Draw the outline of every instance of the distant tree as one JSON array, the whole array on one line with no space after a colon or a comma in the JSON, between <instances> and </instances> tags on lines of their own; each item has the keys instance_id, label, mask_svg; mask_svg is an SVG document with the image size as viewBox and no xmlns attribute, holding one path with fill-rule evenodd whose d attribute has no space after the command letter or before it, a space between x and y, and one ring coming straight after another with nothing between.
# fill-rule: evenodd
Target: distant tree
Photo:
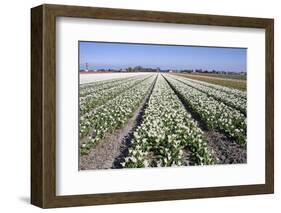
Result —
<instances>
[{"instance_id":1,"label":"distant tree","mask_svg":"<svg viewBox=\"0 0 281 213\"><path fill-rule=\"evenodd\" d=\"M133 72L133 68L129 67L127 68L127 72Z\"/></svg>"},{"instance_id":2,"label":"distant tree","mask_svg":"<svg viewBox=\"0 0 281 213\"><path fill-rule=\"evenodd\" d=\"M136 66L135 68L134 66L134 71L136 72L140 72L144 69L140 66Z\"/></svg>"}]
</instances>

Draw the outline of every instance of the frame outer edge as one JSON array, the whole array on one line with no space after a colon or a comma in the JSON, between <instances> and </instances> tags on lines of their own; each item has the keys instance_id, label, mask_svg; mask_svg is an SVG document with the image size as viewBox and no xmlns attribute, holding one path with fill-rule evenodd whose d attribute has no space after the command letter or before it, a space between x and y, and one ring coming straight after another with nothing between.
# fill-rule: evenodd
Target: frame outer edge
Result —
<instances>
[{"instance_id":1,"label":"frame outer edge","mask_svg":"<svg viewBox=\"0 0 281 213\"><path fill-rule=\"evenodd\" d=\"M43 6L39 6L31 9L31 204L39 207L43 207L44 198L43 193L44 193L43 180L43 167L42 163L43 155L42 124L42 114L43 110L42 105L42 84L43 62Z\"/></svg>"},{"instance_id":2,"label":"frame outer edge","mask_svg":"<svg viewBox=\"0 0 281 213\"><path fill-rule=\"evenodd\" d=\"M70 5L43 4L49 10L56 16L70 17L79 18L89 18L104 19L126 21L138 21L162 23L185 24L205 25L212 26L241 27L254 28L265 28L271 19L267 18L247 17L238 16L220 15L201 14L177 12L157 11L140 10L132 9L97 7L76 6Z\"/></svg>"},{"instance_id":3,"label":"frame outer edge","mask_svg":"<svg viewBox=\"0 0 281 213\"><path fill-rule=\"evenodd\" d=\"M266 179L267 191L270 193L274 193L274 19L269 19L266 28L266 121L265 119L266 127L266 139L265 137L266 143Z\"/></svg>"},{"instance_id":4,"label":"frame outer edge","mask_svg":"<svg viewBox=\"0 0 281 213\"><path fill-rule=\"evenodd\" d=\"M43 110L42 114L43 118L42 127L42 138L43 142L42 146L43 150L42 162L43 166L43 185L44 189L43 198L43 208L48 208L53 205L53 203L56 199L56 132L56 17L53 12L52 8L50 8L46 5L42 5L43 9L43 62L42 85L42 102Z\"/></svg>"},{"instance_id":5,"label":"frame outer edge","mask_svg":"<svg viewBox=\"0 0 281 213\"><path fill-rule=\"evenodd\" d=\"M183 199L241 195L262 194L273 193L274 189L274 173L273 132L274 134L273 111L274 99L273 94L274 90L273 55L274 51L273 42L273 19L266 19L242 17L237 17L191 14L180 14L167 12L149 11L130 10L107 8L95 8L45 4L31 9L31 116L31 203L42 208L48 208L72 206L140 202ZM56 60L55 50L56 42L56 37L55 20L57 16L107 19L137 21L141 19L144 21L207 25L228 26L262 28L266 28L266 111L267 115L266 120L266 184L262 185L250 185L246 186L222 187L173 190L160 191L156 191L84 195L56 196L56 156L55 143L56 123L55 119L56 115L56 70L55 72ZM167 15L171 15L171 20L167 21ZM193 20L187 20L188 16Z\"/></svg>"}]
</instances>

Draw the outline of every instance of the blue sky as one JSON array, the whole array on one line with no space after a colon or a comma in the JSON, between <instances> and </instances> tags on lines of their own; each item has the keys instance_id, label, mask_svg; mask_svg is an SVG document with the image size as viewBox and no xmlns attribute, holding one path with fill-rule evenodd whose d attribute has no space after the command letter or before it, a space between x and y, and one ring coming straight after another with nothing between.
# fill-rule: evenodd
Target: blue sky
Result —
<instances>
[{"instance_id":1,"label":"blue sky","mask_svg":"<svg viewBox=\"0 0 281 213\"><path fill-rule=\"evenodd\" d=\"M124 43L91 42L79 42L80 48L80 69L84 69L87 62L91 69L110 69L108 68L117 69L137 66L139 65L145 67L155 68L159 67L162 69L193 69L235 71L237 72L246 71L246 57L247 49L243 48L224 48L189 46L163 45L134 44Z\"/></svg>"}]
</instances>

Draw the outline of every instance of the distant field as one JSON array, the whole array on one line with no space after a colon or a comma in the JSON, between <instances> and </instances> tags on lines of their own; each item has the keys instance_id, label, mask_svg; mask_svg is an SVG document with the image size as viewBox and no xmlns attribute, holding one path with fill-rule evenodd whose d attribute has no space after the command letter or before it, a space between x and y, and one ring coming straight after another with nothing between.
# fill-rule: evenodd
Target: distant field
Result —
<instances>
[{"instance_id":1,"label":"distant field","mask_svg":"<svg viewBox=\"0 0 281 213\"><path fill-rule=\"evenodd\" d=\"M184 77L196 80L198 80L210 83L228 87L241 90L242 91L246 91L247 86L246 83L246 76L234 75L213 74L190 74L186 73L182 74L174 73L173 75L181 76Z\"/></svg>"},{"instance_id":2,"label":"distant field","mask_svg":"<svg viewBox=\"0 0 281 213\"><path fill-rule=\"evenodd\" d=\"M211 73L192 73L192 75L206 76L218 78L229 79L245 80L247 79L247 76L245 75L240 75L236 74L238 75L232 74L217 74L213 73L215 74ZM187 72L186 74L188 74Z\"/></svg>"},{"instance_id":3,"label":"distant field","mask_svg":"<svg viewBox=\"0 0 281 213\"><path fill-rule=\"evenodd\" d=\"M136 73L135 72L133 73L80 73L80 84L85 84L97 81L101 81L111 79L119 78L123 78L135 76L145 74L140 72Z\"/></svg>"}]
</instances>

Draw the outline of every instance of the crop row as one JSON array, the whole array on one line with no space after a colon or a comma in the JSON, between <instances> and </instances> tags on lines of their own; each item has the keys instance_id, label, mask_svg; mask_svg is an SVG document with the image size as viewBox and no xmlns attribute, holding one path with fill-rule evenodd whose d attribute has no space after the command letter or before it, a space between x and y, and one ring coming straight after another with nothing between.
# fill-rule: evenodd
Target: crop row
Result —
<instances>
[{"instance_id":1,"label":"crop row","mask_svg":"<svg viewBox=\"0 0 281 213\"><path fill-rule=\"evenodd\" d=\"M242 98L247 99L247 93L244 91L242 91L240 90L227 87L215 84L213 84L206 82L201 81L193 79L191 79L189 78L188 80L202 85L205 86L221 91L227 93L227 94L231 94Z\"/></svg>"},{"instance_id":2,"label":"crop row","mask_svg":"<svg viewBox=\"0 0 281 213\"><path fill-rule=\"evenodd\" d=\"M211 96L218 100L223 102L226 104L239 110L245 114L246 114L247 102L247 101L244 97L239 94L230 93L222 90L216 89L213 87L205 86L204 84L196 82L196 81L181 77L175 76L170 76L194 88Z\"/></svg>"},{"instance_id":3,"label":"crop row","mask_svg":"<svg viewBox=\"0 0 281 213\"><path fill-rule=\"evenodd\" d=\"M128 77L124 78L119 78L106 80L91 82L93 83L83 84L80 87L79 96L82 97L83 97L96 92L108 89L117 85L124 82L128 81L132 78L135 78L133 77Z\"/></svg>"},{"instance_id":4,"label":"crop row","mask_svg":"<svg viewBox=\"0 0 281 213\"><path fill-rule=\"evenodd\" d=\"M80 115L83 115L91 111L97 107L105 103L109 100L115 97L125 91L138 84L148 78L149 78L149 75L143 75L141 76L137 76L133 78L128 79L125 81L119 82L115 85L107 89L103 89L98 91L93 92L84 97L80 97Z\"/></svg>"},{"instance_id":5,"label":"crop row","mask_svg":"<svg viewBox=\"0 0 281 213\"><path fill-rule=\"evenodd\" d=\"M149 90L152 86L155 79L155 75L148 78L140 83L107 102L101 107L96 110L91 111L80 117L80 138L87 139L82 141L81 148L81 154L87 154L92 147L104 137L107 133L111 133L115 130L122 127L133 115L135 111L139 106L144 99L144 97L148 94Z\"/></svg>"},{"instance_id":6,"label":"crop row","mask_svg":"<svg viewBox=\"0 0 281 213\"><path fill-rule=\"evenodd\" d=\"M159 74L154 88L149 100L148 105L145 111L141 125L135 130L132 142L132 147L129 148L129 154L124 163L123 164L124 167L131 167L135 168L139 167L168 166L179 166L185 163L183 150L186 148L192 153L191 158L195 164L201 165L214 163L214 159L212 153L208 148L202 132L190 115L186 110L177 96L165 80L162 75Z\"/></svg>"},{"instance_id":7,"label":"crop row","mask_svg":"<svg viewBox=\"0 0 281 213\"><path fill-rule=\"evenodd\" d=\"M204 93L177 80L167 75L165 77L172 86L194 112L199 115L201 119L208 127L212 129L216 129L224 133L228 136L234 139L238 143L242 145L246 145L246 117L239 111L233 108L226 105L222 102L218 101Z\"/></svg>"}]
</instances>

